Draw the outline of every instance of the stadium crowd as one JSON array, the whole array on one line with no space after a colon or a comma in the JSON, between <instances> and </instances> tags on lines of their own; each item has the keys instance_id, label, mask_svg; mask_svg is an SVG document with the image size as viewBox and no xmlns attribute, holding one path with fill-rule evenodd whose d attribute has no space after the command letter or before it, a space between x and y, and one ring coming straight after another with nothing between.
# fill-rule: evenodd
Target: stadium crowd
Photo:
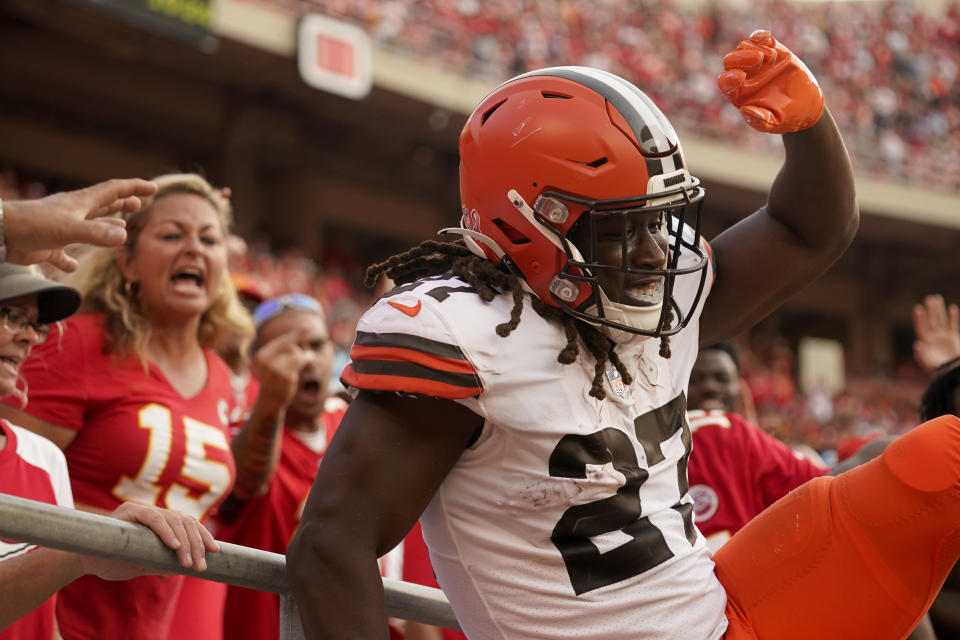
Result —
<instances>
[{"instance_id":1,"label":"stadium crowd","mask_svg":"<svg viewBox=\"0 0 960 640\"><path fill-rule=\"evenodd\" d=\"M735 144L741 148L774 146L767 137L741 135L739 114L715 99L715 65L727 44L761 23L791 42L829 95L857 171L879 177L949 190L960 185L960 5L953 3L935 14L920 4L903 0L879 2L834 2L688 3L619 1L593 2L514 0L433 0L412 3L393 0L259 0L295 14L317 11L364 25L376 43L429 64L468 76L500 81L529 69L561 64L601 67L631 80L651 95L681 131Z\"/></svg>"}]
</instances>

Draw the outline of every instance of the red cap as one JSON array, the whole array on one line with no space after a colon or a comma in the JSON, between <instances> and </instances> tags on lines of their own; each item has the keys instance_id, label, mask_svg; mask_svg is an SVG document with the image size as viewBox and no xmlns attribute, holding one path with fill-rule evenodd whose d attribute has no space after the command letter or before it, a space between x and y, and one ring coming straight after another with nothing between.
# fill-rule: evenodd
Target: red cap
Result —
<instances>
[{"instance_id":1,"label":"red cap","mask_svg":"<svg viewBox=\"0 0 960 640\"><path fill-rule=\"evenodd\" d=\"M267 297L263 285L254 278L244 273L234 272L230 275L233 284L238 293L249 297L255 299L257 303L263 302Z\"/></svg>"}]
</instances>

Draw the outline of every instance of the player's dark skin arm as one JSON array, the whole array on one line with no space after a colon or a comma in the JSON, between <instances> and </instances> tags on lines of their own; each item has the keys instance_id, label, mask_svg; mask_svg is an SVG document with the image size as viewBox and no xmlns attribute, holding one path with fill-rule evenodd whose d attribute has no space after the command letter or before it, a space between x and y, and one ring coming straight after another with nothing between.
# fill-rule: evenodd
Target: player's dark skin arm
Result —
<instances>
[{"instance_id":1,"label":"player's dark skin arm","mask_svg":"<svg viewBox=\"0 0 960 640\"><path fill-rule=\"evenodd\" d=\"M716 237L711 243L717 267L717 280L705 305L701 322L700 345L706 346L739 334L766 316L788 298L824 273L844 252L855 235L859 222L853 175L848 154L830 112L825 108L818 123L806 130L783 135L785 161L770 190L766 205Z\"/></svg>"},{"instance_id":2,"label":"player's dark skin arm","mask_svg":"<svg viewBox=\"0 0 960 640\"><path fill-rule=\"evenodd\" d=\"M319 469L299 527L287 553L287 570L306 638L386 639L388 635L384 595L377 559L401 541L413 525L482 422L479 416L451 400L403 397L389 393L361 392L348 409Z\"/></svg>"}]
</instances>

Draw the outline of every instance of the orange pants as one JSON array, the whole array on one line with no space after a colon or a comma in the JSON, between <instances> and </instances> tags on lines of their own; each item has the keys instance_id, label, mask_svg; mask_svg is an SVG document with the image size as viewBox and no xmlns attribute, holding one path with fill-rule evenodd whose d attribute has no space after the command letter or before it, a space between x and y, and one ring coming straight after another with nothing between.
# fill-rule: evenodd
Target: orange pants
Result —
<instances>
[{"instance_id":1,"label":"orange pants","mask_svg":"<svg viewBox=\"0 0 960 640\"><path fill-rule=\"evenodd\" d=\"M728 593L726 640L848 639L904 639L926 612L960 553L960 418L945 415L920 426L894 441L881 456L839 476L814 479L771 506L733 537L715 554L716 574Z\"/></svg>"}]
</instances>

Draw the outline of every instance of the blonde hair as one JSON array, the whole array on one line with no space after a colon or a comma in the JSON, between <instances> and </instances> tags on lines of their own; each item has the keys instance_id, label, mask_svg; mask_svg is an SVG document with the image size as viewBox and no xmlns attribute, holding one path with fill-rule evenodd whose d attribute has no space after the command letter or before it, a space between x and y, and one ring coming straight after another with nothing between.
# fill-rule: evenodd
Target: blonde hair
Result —
<instances>
[{"instance_id":1,"label":"blonde hair","mask_svg":"<svg viewBox=\"0 0 960 640\"><path fill-rule=\"evenodd\" d=\"M84 296L80 312L103 312L106 317L105 328L109 336L108 349L123 354L134 352L147 369L145 350L151 334L150 323L143 313L133 284L125 279L116 261L116 249L95 249L82 258L80 268L69 281ZM192 194L206 199L215 208L225 242L232 222L232 209L228 200L202 177L192 174L164 174L152 179L160 187L154 195L144 200L139 210L126 216L127 239L124 248L131 253L135 252L138 240L149 219L157 201L170 194ZM254 333L252 321L240 302L231 279L225 270L212 306L201 316L198 337L201 346L217 350L226 342L236 342L241 336L244 351L252 340Z\"/></svg>"}]
</instances>

